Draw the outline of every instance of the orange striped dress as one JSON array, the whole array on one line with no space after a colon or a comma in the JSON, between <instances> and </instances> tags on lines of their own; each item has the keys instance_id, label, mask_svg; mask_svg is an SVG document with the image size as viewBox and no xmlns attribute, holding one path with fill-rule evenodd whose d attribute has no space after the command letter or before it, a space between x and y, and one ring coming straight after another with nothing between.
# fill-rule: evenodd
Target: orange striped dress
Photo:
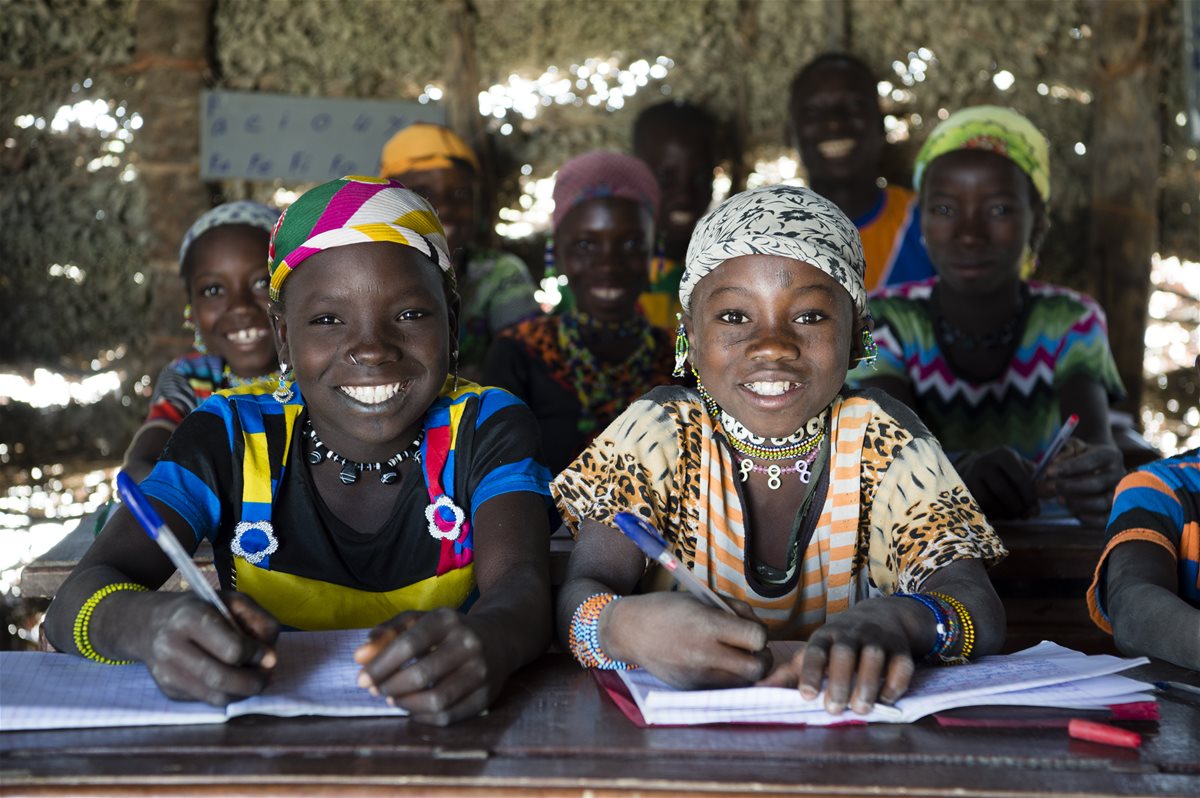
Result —
<instances>
[{"instance_id":1,"label":"orange striped dress","mask_svg":"<svg viewBox=\"0 0 1200 798\"><path fill-rule=\"evenodd\" d=\"M609 525L620 510L636 511L661 530L678 557L718 592L748 602L776 639L804 638L833 615L870 596L916 591L931 573L958 559L981 559L990 567L1007 553L933 437L904 405L878 391L862 391L837 397L832 408L827 493L816 528L790 580L783 586L762 585L745 561L747 529L737 466L729 447L693 389L672 386L656 389L636 402L551 483L551 490L567 525L575 534L583 517ZM655 566L643 578L643 590L670 589L672 581Z\"/></svg>"}]
</instances>

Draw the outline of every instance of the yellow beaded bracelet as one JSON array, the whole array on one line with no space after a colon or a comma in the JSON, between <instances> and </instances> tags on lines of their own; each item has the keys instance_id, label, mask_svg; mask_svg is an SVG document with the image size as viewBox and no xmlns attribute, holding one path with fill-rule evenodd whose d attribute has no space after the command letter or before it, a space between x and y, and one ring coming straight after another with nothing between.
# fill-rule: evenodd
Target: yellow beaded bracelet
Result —
<instances>
[{"instance_id":1,"label":"yellow beaded bracelet","mask_svg":"<svg viewBox=\"0 0 1200 798\"><path fill-rule=\"evenodd\" d=\"M962 602L950 595L938 592L932 592L928 595L937 597L952 607L960 619L962 630L962 645L960 657L963 662L967 661L972 653L975 640L975 633L973 621L969 612Z\"/></svg>"},{"instance_id":2,"label":"yellow beaded bracelet","mask_svg":"<svg viewBox=\"0 0 1200 798\"><path fill-rule=\"evenodd\" d=\"M100 601L116 592L129 590L143 592L148 590L145 586L130 582L122 582L110 584L98 590L83 603L73 625L74 642L80 654L84 657L103 664L112 665L132 664L134 660L115 660L105 657L97 652L91 645L89 637L89 629L91 617Z\"/></svg>"}]
</instances>

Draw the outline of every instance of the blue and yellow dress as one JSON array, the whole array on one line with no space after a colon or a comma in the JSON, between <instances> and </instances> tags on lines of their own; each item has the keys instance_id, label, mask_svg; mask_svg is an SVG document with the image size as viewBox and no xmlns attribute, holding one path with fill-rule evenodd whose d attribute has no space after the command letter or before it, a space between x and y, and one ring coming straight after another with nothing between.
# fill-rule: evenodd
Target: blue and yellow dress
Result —
<instances>
[{"instance_id":1,"label":"blue and yellow dress","mask_svg":"<svg viewBox=\"0 0 1200 798\"><path fill-rule=\"evenodd\" d=\"M142 484L143 492L173 508L192 528L197 543L208 538L222 587L246 593L287 627L305 630L370 627L404 611L467 607L474 597L473 514L490 499L507 493L528 491L548 499L549 471L540 463L538 426L527 406L506 391L462 382L456 391L446 387L426 413L420 456L400 464L397 498L376 530L365 534L341 522L323 502L304 463L302 440L306 407L298 389L290 402L279 404L265 385L223 391L206 401L180 425L150 476Z\"/></svg>"}]
</instances>

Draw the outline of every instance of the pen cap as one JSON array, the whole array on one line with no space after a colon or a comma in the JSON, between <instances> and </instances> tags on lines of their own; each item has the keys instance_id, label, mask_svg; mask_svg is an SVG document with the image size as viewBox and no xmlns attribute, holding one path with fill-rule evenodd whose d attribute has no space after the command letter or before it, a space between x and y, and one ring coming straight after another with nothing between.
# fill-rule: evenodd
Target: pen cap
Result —
<instances>
[{"instance_id":1,"label":"pen cap","mask_svg":"<svg viewBox=\"0 0 1200 798\"><path fill-rule=\"evenodd\" d=\"M116 481L118 494L140 524L151 537L157 539L159 529L165 524L138 486L124 471L117 473Z\"/></svg>"}]
</instances>

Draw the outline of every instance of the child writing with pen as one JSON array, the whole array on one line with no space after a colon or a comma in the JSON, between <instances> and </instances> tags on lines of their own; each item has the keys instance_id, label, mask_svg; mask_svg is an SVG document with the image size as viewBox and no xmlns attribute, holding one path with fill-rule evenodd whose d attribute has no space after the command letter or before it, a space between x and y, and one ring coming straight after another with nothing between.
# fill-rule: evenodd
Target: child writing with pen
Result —
<instances>
[{"instance_id":1,"label":"child writing with pen","mask_svg":"<svg viewBox=\"0 0 1200 798\"><path fill-rule=\"evenodd\" d=\"M952 662L998 650L1004 637L1004 613L984 571L1006 553L935 440L906 407L880 392L846 393L842 387L850 363L874 355L865 301L863 252L854 226L835 205L805 188L772 186L735 195L700 220L689 246L680 291L683 314L678 337L677 372L690 362L698 388L658 387L633 404L552 483L551 489L565 522L578 539L556 607L560 637L585 667L643 667L671 684L684 687L743 685L756 682L796 686L810 698L825 684L828 710L867 712L877 700L894 701L907 689L917 659ZM671 578L614 528L621 511L633 512L662 532L671 554L736 610L733 614L670 588ZM794 661L771 664L766 639L808 639Z\"/></svg>"},{"instance_id":2,"label":"child writing with pen","mask_svg":"<svg viewBox=\"0 0 1200 798\"><path fill-rule=\"evenodd\" d=\"M1047 205L1050 196L1049 151L1046 139L1029 120L1007 107L979 106L957 111L936 127L918 155L913 181L920 194L922 236L938 277L889 288L871 296L870 306L880 351L875 370L859 368L851 377L863 386L880 388L913 408L949 453L958 472L989 518L1018 518L1037 514L1039 493L1058 495L1079 520L1099 528L1107 518L1113 488L1124 473L1122 458L1111 436L1107 404L1124 393L1109 346L1104 312L1092 299L1064 288L1028 279L1048 228ZM1071 414L1078 415L1078 426L1056 462L1047 457L1049 444ZM1044 479L1034 480L1035 470L1045 465Z\"/></svg>"},{"instance_id":3,"label":"child writing with pen","mask_svg":"<svg viewBox=\"0 0 1200 798\"><path fill-rule=\"evenodd\" d=\"M537 424L527 409L510 394L459 380L455 369L457 297L443 230L428 202L386 178L346 177L314 188L298 199L280 219L271 239L271 312L283 374L277 387L214 396L183 420L153 472L140 487L189 553L205 538L211 540L225 603L237 622L231 626L213 606L188 593L154 592L174 569L125 507L113 518L60 590L45 618L48 639L59 649L104 662L143 661L167 696L223 704L262 691L276 661L272 643L279 629L373 628L355 657L363 666L359 682L423 721L445 723L479 713L494 698L508 674L543 651L550 637L548 554L548 472L539 463Z\"/></svg>"}]
</instances>

